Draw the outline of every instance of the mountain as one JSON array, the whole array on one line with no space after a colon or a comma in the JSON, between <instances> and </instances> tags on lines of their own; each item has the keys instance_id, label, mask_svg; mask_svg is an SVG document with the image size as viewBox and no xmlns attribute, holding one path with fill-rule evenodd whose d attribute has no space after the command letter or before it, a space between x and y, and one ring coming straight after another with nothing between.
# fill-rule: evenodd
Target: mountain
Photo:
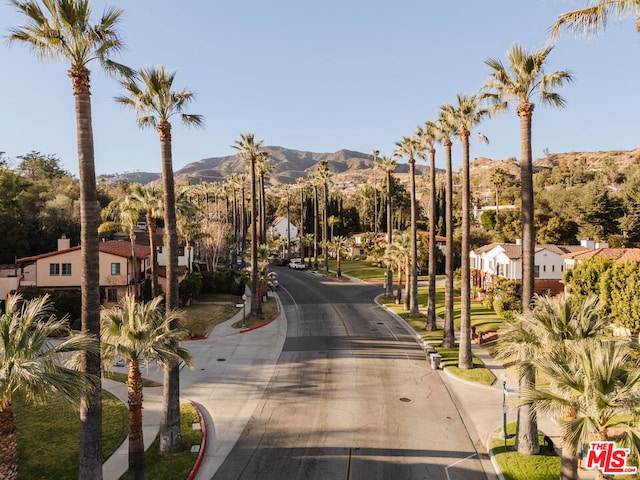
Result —
<instances>
[{"instance_id":1,"label":"mountain","mask_svg":"<svg viewBox=\"0 0 640 480\"><path fill-rule=\"evenodd\" d=\"M268 176L268 183L274 186L281 184L292 184L299 178L304 178L314 171L318 162L324 160L328 161L333 187L345 190L354 189L365 183L383 182L384 172L373 168L373 155L344 149L333 153L319 153L289 149L277 146L267 146L262 149L269 153L272 170ZM558 167L572 171L578 167L589 170L614 169L620 173L631 166L640 164L640 148L632 151L550 153L534 162L535 172ZM223 157L210 157L189 164L175 172L176 183L196 184L202 181L211 182L223 181L231 174L246 174L246 161L231 155ZM471 162L470 169L472 188L486 189L491 188L490 177L495 168L500 167L508 174L518 178L520 170L519 163L515 158L503 160L495 160L479 157ZM108 183L123 181L144 183L160 182L161 173L134 172L101 177ZM398 164L395 174L401 182L408 182L409 165L403 162ZM419 159L416 163L416 174L427 176L429 170L425 161ZM438 164L443 164L442 148L436 158ZM438 170L438 175L444 174L442 170Z\"/></svg>"}]
</instances>

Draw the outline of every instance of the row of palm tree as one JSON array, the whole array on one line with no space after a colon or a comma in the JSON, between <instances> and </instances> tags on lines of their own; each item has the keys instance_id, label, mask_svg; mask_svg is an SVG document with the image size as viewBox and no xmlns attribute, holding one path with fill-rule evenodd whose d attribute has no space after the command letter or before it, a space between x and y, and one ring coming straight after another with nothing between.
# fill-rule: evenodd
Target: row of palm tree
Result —
<instances>
[{"instance_id":1,"label":"row of palm tree","mask_svg":"<svg viewBox=\"0 0 640 480\"><path fill-rule=\"evenodd\" d=\"M69 75L71 79L75 97L80 185L82 264L81 270L82 306L81 322L83 331L92 335L96 343L100 337L100 303L98 257L98 218L90 88L90 62L96 60L105 71L118 77L125 94L117 97L117 101L135 110L139 126L156 128L160 136L163 180L165 227L167 238L167 289L165 299L166 310L168 314L178 307L177 259L177 234L175 216L175 192L173 176L170 118L179 114L184 123L195 126L203 126L202 116L183 113L183 108L193 100L194 94L187 90L171 91L175 73L168 72L161 66L136 71L112 59L125 47L117 29L124 10L117 8L106 8L97 24L90 24L92 11L89 0L12 0L12 4L24 17L26 24L11 30L8 42L27 44L39 57L65 61L70 64ZM81 404L81 440L79 478L102 479L101 450L101 392L99 378L102 360L95 350L87 349L83 355L83 369L97 383ZM161 451L168 452L181 448L179 405L179 370L177 362L165 369L164 407L161 429ZM170 327L176 328L175 320Z\"/></svg>"},{"instance_id":2,"label":"row of palm tree","mask_svg":"<svg viewBox=\"0 0 640 480\"><path fill-rule=\"evenodd\" d=\"M56 318L48 295L25 302L20 295L10 295L7 301L5 313L0 317L0 478L10 480L18 478L17 429L11 402L19 395L27 402L37 405L46 403L53 394L58 394L75 406L100 382L81 369L77 357L85 351L97 349L95 339L86 332L70 332L67 318ZM155 361L161 365L169 365L180 360L191 366L191 356L178 344L186 335L186 331L168 328L179 316L175 311L167 315L162 305L163 297L157 297L148 303L137 302L134 295L126 295L116 307L101 312L101 346L96 353L104 359L104 365L109 365L118 357L130 365L127 383L129 418L129 479L146 479L145 452L142 425L142 410L143 406L141 366ZM68 335L61 342L52 341L51 336Z\"/></svg>"}]
</instances>

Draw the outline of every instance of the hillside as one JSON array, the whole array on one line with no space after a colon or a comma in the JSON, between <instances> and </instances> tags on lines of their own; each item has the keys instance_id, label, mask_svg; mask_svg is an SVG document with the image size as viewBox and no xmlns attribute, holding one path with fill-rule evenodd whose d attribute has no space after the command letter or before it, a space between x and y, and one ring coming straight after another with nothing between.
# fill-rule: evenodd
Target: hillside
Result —
<instances>
[{"instance_id":1,"label":"hillside","mask_svg":"<svg viewBox=\"0 0 640 480\"><path fill-rule=\"evenodd\" d=\"M262 149L269 153L272 170L268 178L269 184L276 186L280 184L293 183L299 178L304 178L315 170L317 164L322 160L326 160L332 173L332 184L347 191L365 183L381 182L384 174L379 170L373 169L373 155L343 149L333 153L319 153L295 150L277 146L267 146ZM534 161L535 172L556 167L569 171L578 169L618 172L624 172L629 166L640 164L640 148L632 151L549 153L545 157ZM175 172L176 182L196 184L202 181L212 182L223 181L231 174L244 174L246 170L246 162L233 156L206 158L189 164ZM501 167L509 176L519 177L519 164L516 159L496 160L485 158L477 158L472 161L470 168L472 188L481 191L491 189L490 177L495 168ZM135 172L103 177L108 182L126 181L148 183L160 180L160 173ZM400 163L395 173L401 181L408 181L408 164ZM416 172L419 176L428 174L428 168L423 160L416 163ZM437 164L443 164L442 151L438 151ZM439 176L445 172L438 170Z\"/></svg>"}]
</instances>

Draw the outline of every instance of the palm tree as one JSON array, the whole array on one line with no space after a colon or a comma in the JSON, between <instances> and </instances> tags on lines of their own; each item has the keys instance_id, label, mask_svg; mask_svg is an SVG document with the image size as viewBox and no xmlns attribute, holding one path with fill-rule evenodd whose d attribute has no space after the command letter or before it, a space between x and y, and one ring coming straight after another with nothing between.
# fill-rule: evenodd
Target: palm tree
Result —
<instances>
[{"instance_id":1,"label":"palm tree","mask_svg":"<svg viewBox=\"0 0 640 480\"><path fill-rule=\"evenodd\" d=\"M0 478L9 480L18 479L17 425L12 406L13 396L19 394L35 405L45 404L54 393L60 394L71 403L76 404L97 384L89 374L77 370L69 360L68 354L86 350L99 353L96 342L85 333L71 335L61 343L55 345L48 340L61 332L69 332L67 318L57 319L53 316L53 306L49 299L48 295L28 301L23 301L19 295L10 295L7 300L5 313L0 316Z\"/></svg>"},{"instance_id":2,"label":"palm tree","mask_svg":"<svg viewBox=\"0 0 640 480\"><path fill-rule=\"evenodd\" d=\"M138 70L140 81L136 79L120 82L126 94L115 98L117 102L134 109L139 128L156 128L160 137L162 164L162 179L164 195L164 217L167 242L166 292L165 303L167 315L171 314L178 306L179 299L178 286L178 238L176 222L175 191L172 156L172 125L169 121L177 114L186 126L204 127L203 116L184 113L184 108L195 99L194 93L188 90L171 91L176 72L167 72L163 66ZM179 366L177 361L165 369L164 378L163 416L161 423L160 448L162 452L169 453L180 448L182 441L180 425L179 392ZM171 324L171 328L178 327L175 319Z\"/></svg>"},{"instance_id":3,"label":"palm tree","mask_svg":"<svg viewBox=\"0 0 640 480\"><path fill-rule=\"evenodd\" d=\"M237 155L247 161L250 172L251 196L251 267L251 292L252 296L250 313L251 317L256 318L261 314L261 310L258 295L258 238L257 225L256 190L256 163L259 156L262 140L256 142L254 132L240 135L241 139L236 141L231 147L238 151Z\"/></svg>"},{"instance_id":4,"label":"palm tree","mask_svg":"<svg viewBox=\"0 0 640 480\"><path fill-rule=\"evenodd\" d=\"M437 123L429 121L427 121L424 128L418 127L418 135L424 148L428 148L430 159L430 198L429 231L428 276L429 276L427 312L424 329L428 331L434 331L437 329L435 308L436 300L436 237L435 231L436 219L436 193L435 150L435 143L442 140L442 133Z\"/></svg>"},{"instance_id":5,"label":"palm tree","mask_svg":"<svg viewBox=\"0 0 640 480\"><path fill-rule=\"evenodd\" d=\"M385 172L386 178L386 208L387 230L387 245L391 244L393 240L392 211L391 194L391 174L395 171L397 164L396 160L392 157L386 156L382 156L378 165ZM389 299L393 293L393 274L391 264L391 262L387 262L386 269L386 277L385 296Z\"/></svg>"},{"instance_id":6,"label":"palm tree","mask_svg":"<svg viewBox=\"0 0 640 480\"><path fill-rule=\"evenodd\" d=\"M125 232L128 234L131 246L131 251L134 292L135 296L139 297L139 284L136 251L136 237L134 229L140 217L140 208L129 191L123 198L113 200L102 210L101 215L104 222L98 227L98 232L102 234L111 234L121 232Z\"/></svg>"},{"instance_id":7,"label":"palm tree","mask_svg":"<svg viewBox=\"0 0 640 480\"><path fill-rule=\"evenodd\" d=\"M445 198L446 249L445 252L445 312L442 347L447 348L455 348L454 308L453 275L454 274L453 257L453 188L452 157L451 153L452 145L452 137L457 134L456 126L453 122L450 114L452 107L446 104L440 107L439 118L437 124L441 134L443 143L445 149L446 165Z\"/></svg>"},{"instance_id":8,"label":"palm tree","mask_svg":"<svg viewBox=\"0 0 640 480\"><path fill-rule=\"evenodd\" d=\"M259 188L259 229L260 243L266 243L266 209L265 186L265 178L274 168L269 164L269 153L264 151L260 151L256 160L256 170Z\"/></svg>"},{"instance_id":9,"label":"palm tree","mask_svg":"<svg viewBox=\"0 0 640 480\"><path fill-rule=\"evenodd\" d=\"M515 318L504 322L500 332L497 354L497 358L516 363L524 374L535 378L537 365L540 360L559 355L566 357L570 356L573 343L600 336L610 321L600 314L602 307L596 296L584 298L576 296L560 296L551 298L546 297L535 297L535 308L522 313ZM532 384L528 389L535 389ZM537 444L537 431L535 441Z\"/></svg>"},{"instance_id":10,"label":"palm tree","mask_svg":"<svg viewBox=\"0 0 640 480\"><path fill-rule=\"evenodd\" d=\"M522 234L522 308L524 312L529 309L534 293L534 268L535 238L531 135L532 117L535 105L531 102L535 96L540 98L541 103L561 107L565 104L564 99L553 90L573 80L571 73L567 70L546 74L544 70L545 62L553 47L547 47L532 53L527 52L523 47L516 45L507 53L509 71L500 60L488 59L485 63L494 71L484 86L485 91L484 96L493 104L492 111L495 112L507 109L509 102L518 102L517 113L520 118L521 170L521 191L522 205L521 212ZM524 406L519 410L518 441L518 451L523 454L539 452L537 437L537 423L535 415L527 413L528 407ZM520 381L521 388L532 387L536 379L525 374Z\"/></svg>"},{"instance_id":11,"label":"palm tree","mask_svg":"<svg viewBox=\"0 0 640 480\"><path fill-rule=\"evenodd\" d=\"M459 368L466 369L474 368L471 353L471 312L470 271L470 227L471 211L470 207L471 199L469 167L469 137L472 129L480 123L483 118L488 114L488 110L480 107L481 97L475 94L468 96L459 94L455 97L457 101L451 113L453 121L456 125L462 148L462 234L461 269L461 310L460 325Z\"/></svg>"},{"instance_id":12,"label":"palm tree","mask_svg":"<svg viewBox=\"0 0 640 480\"><path fill-rule=\"evenodd\" d=\"M605 28L608 20L610 16L615 16L618 20L631 15L637 15L636 26L637 31L640 32L640 3L636 0L597 0L590 6L585 8L567 12L561 14L556 22L550 29L553 37L557 36L562 28L566 28L575 33L590 35L598 33Z\"/></svg>"},{"instance_id":13,"label":"palm tree","mask_svg":"<svg viewBox=\"0 0 640 480\"><path fill-rule=\"evenodd\" d=\"M151 254L151 284L152 296L160 295L161 289L158 280L158 271L157 250L155 242L155 237L157 230L156 218L162 218L164 214L164 209L161 188L153 186L144 186L137 184L133 186L131 193L132 198L138 205L141 210L145 212L146 223L149 235L149 246Z\"/></svg>"},{"instance_id":14,"label":"palm tree","mask_svg":"<svg viewBox=\"0 0 640 480\"><path fill-rule=\"evenodd\" d=\"M197 208L193 203L188 200L186 189L182 189L176 197L176 227L179 240L184 241L185 245L185 252L187 260L187 272L192 272L192 256L191 254L193 241L198 237L201 231L200 226L196 220Z\"/></svg>"},{"instance_id":15,"label":"palm tree","mask_svg":"<svg viewBox=\"0 0 640 480\"><path fill-rule=\"evenodd\" d=\"M377 234L378 220L378 215L377 192L377 184L376 180L375 171L377 167L377 159L380 152L374 149L373 152L373 163L374 169L373 167L374 179L374 234L378 235Z\"/></svg>"},{"instance_id":16,"label":"palm tree","mask_svg":"<svg viewBox=\"0 0 640 480\"><path fill-rule=\"evenodd\" d=\"M336 254L337 268L337 277L341 277L341 255L345 253L347 248L348 240L345 236L334 236L328 243L328 247L331 252Z\"/></svg>"},{"instance_id":17,"label":"palm tree","mask_svg":"<svg viewBox=\"0 0 640 480\"><path fill-rule=\"evenodd\" d=\"M299 226L300 248L300 256L303 263L304 263L306 242L304 242L305 235L304 224L304 210L305 204L304 197L304 193L307 185L305 180L299 177L296 181L297 187L300 191L300 211Z\"/></svg>"},{"instance_id":18,"label":"palm tree","mask_svg":"<svg viewBox=\"0 0 640 480\"><path fill-rule=\"evenodd\" d=\"M323 200L322 231L322 235L324 263L324 274L328 273L328 221L328 196L329 168L328 163L325 159L318 163L316 170L316 176L317 180L323 189Z\"/></svg>"},{"instance_id":19,"label":"palm tree","mask_svg":"<svg viewBox=\"0 0 640 480\"><path fill-rule=\"evenodd\" d=\"M410 266L411 253L412 251L411 236L408 232L403 232L398 236L394 237L393 243L387 245L387 249L385 253L385 257L389 263L395 262L398 270L397 291L396 304L400 304L402 300L402 286L403 272L407 272L406 275L409 275L408 271ZM407 291L405 294L405 308L410 309L407 301ZM407 284L409 283L407 278Z\"/></svg>"},{"instance_id":20,"label":"palm tree","mask_svg":"<svg viewBox=\"0 0 640 480\"><path fill-rule=\"evenodd\" d=\"M577 452L580 445L595 440L608 441L610 428L623 433L620 442L631 449L631 453L637 457L640 447L640 438L637 433L638 424L637 413L640 406L640 363L629 342L598 338L591 338L573 343L571 347L552 352L534 362L537 370L549 379L549 386L522 390L519 403L531 406L536 412L553 414L559 421L562 431L563 442L560 480L577 480ZM598 470L596 479L614 478Z\"/></svg>"},{"instance_id":21,"label":"palm tree","mask_svg":"<svg viewBox=\"0 0 640 480\"><path fill-rule=\"evenodd\" d=\"M188 365L192 364L190 354L179 345L179 341L186 337L186 331L169 328L171 324L177 318L175 310L168 315L163 310L161 304L163 298L159 296L147 303L137 302L134 296L126 295L115 308L102 311L101 322L101 337L103 348L103 355L108 359L118 357L129 363L129 368L127 384L129 413L129 479L147 479L142 422L143 397L140 364L147 365L153 360L164 367L181 360Z\"/></svg>"},{"instance_id":22,"label":"palm tree","mask_svg":"<svg viewBox=\"0 0 640 480\"><path fill-rule=\"evenodd\" d=\"M496 223L498 222L499 206L499 194L500 190L504 183L506 177L506 173L501 167L495 168L490 177L490 182L494 185L495 191Z\"/></svg>"},{"instance_id":23,"label":"palm tree","mask_svg":"<svg viewBox=\"0 0 640 480\"><path fill-rule=\"evenodd\" d=\"M42 9L37 0L11 0L12 5L25 16L26 25L10 30L9 42L27 44L38 57L67 61L70 65L69 74L74 92L77 129L77 139L80 185L81 235L82 252L81 271L82 308L81 315L82 330L98 339L100 332L100 308L98 230L99 217L95 176L94 147L91 108L89 63L95 59L106 72L132 75L131 69L113 61L110 57L124 49L124 43L118 33L117 29L123 10L119 8L106 8L96 25L90 24L91 10L89 0L46 0ZM102 479L101 439L102 435L102 408L100 383L96 379L96 387L81 405L80 463L79 472L80 478ZM82 360L83 370L99 379L101 368L100 354L94 351L87 351Z\"/></svg>"},{"instance_id":24,"label":"palm tree","mask_svg":"<svg viewBox=\"0 0 640 480\"><path fill-rule=\"evenodd\" d=\"M405 156L409 157L410 175L411 220L411 259L410 272L411 283L409 297L410 310L409 315L410 318L417 318L420 316L417 296L418 288L417 251L417 208L415 182L415 157L424 158L424 154L421 148L418 136L414 135L410 137L404 137L394 145L398 146L394 154L401 157Z\"/></svg>"}]
</instances>

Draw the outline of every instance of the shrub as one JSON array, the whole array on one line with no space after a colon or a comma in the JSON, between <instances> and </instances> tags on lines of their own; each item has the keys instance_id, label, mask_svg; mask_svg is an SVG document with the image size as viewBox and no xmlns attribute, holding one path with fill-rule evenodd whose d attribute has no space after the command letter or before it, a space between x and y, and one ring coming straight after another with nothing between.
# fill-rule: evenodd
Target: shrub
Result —
<instances>
[{"instance_id":1,"label":"shrub","mask_svg":"<svg viewBox=\"0 0 640 480\"><path fill-rule=\"evenodd\" d=\"M503 300L499 298L495 298L493 301L493 308L496 314L501 315L504 310L504 304Z\"/></svg>"},{"instance_id":2,"label":"shrub","mask_svg":"<svg viewBox=\"0 0 640 480\"><path fill-rule=\"evenodd\" d=\"M235 295L241 295L244 293L246 281L245 274L243 271L235 270L229 268L225 268L210 272L201 272L202 278L202 293L229 293Z\"/></svg>"},{"instance_id":3,"label":"shrub","mask_svg":"<svg viewBox=\"0 0 640 480\"><path fill-rule=\"evenodd\" d=\"M198 296L202 289L202 274L198 272L193 272L186 275L184 279L180 282L179 287L179 294L181 301L183 305L188 305L191 299Z\"/></svg>"}]
</instances>

